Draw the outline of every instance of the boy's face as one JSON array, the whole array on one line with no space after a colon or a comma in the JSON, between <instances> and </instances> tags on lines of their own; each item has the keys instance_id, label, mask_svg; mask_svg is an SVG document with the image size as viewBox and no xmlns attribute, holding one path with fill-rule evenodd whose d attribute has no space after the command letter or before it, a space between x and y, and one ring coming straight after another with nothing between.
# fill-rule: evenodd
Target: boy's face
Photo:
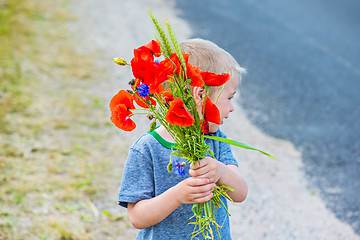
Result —
<instances>
[{"instance_id":1,"label":"boy's face","mask_svg":"<svg viewBox=\"0 0 360 240\"><path fill-rule=\"evenodd\" d=\"M237 90L239 82L239 79L237 74L233 74L235 75L232 75L230 80L226 83L222 93L221 94L216 105L218 107L220 114L221 123L219 124L223 124L223 120L229 117L230 112L234 111L234 108L232 102L233 97L235 94ZM211 101L215 102L222 88L218 88L210 97ZM218 129L219 125L210 122L209 124L209 128L210 132L215 133Z\"/></svg>"}]
</instances>

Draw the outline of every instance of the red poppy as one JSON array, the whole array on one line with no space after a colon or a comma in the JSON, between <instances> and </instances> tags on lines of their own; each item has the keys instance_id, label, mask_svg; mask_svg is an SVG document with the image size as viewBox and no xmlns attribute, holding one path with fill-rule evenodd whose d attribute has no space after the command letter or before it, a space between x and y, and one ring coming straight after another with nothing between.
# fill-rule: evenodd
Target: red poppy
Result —
<instances>
[{"instance_id":1,"label":"red poppy","mask_svg":"<svg viewBox=\"0 0 360 240\"><path fill-rule=\"evenodd\" d=\"M132 131L136 126L135 122L134 122L129 118L134 114L129 110L131 109L135 109L135 108L133 104L132 95L128 92L124 90L120 90L111 100L110 103L111 115L110 120L119 128L125 131Z\"/></svg>"},{"instance_id":2,"label":"red poppy","mask_svg":"<svg viewBox=\"0 0 360 240\"><path fill-rule=\"evenodd\" d=\"M179 98L178 97L174 99L174 100L170 102L170 107L167 112L165 119L167 120L167 122L173 125L185 127L190 126L195 122L195 120L188 110L184 105L183 101Z\"/></svg>"},{"instance_id":3,"label":"red poppy","mask_svg":"<svg viewBox=\"0 0 360 240\"><path fill-rule=\"evenodd\" d=\"M224 84L230 79L230 75L227 73L221 74L217 74L210 72L201 72L202 77L207 86L220 86Z\"/></svg>"},{"instance_id":4,"label":"red poppy","mask_svg":"<svg viewBox=\"0 0 360 240\"><path fill-rule=\"evenodd\" d=\"M112 109L111 116L110 120L119 128L125 131L131 131L135 129L136 127L136 125L134 121L130 119L131 118L129 117L133 115L131 111L127 110L126 106L123 104L118 104Z\"/></svg>"},{"instance_id":5,"label":"red poppy","mask_svg":"<svg viewBox=\"0 0 360 240\"><path fill-rule=\"evenodd\" d=\"M202 79L201 72L202 72L199 67L193 65L189 63L187 65L187 77L192 79L190 85L194 87L196 86L200 87L203 87L204 83L204 80Z\"/></svg>"},{"instance_id":6,"label":"red poppy","mask_svg":"<svg viewBox=\"0 0 360 240\"><path fill-rule=\"evenodd\" d=\"M219 125L221 122L220 118L220 114L219 110L216 105L212 103L209 97L206 98L205 107L205 111L203 106L204 118L204 119L210 122L212 122Z\"/></svg>"},{"instance_id":7,"label":"red poppy","mask_svg":"<svg viewBox=\"0 0 360 240\"><path fill-rule=\"evenodd\" d=\"M158 87L158 85L167 79L168 72L166 68L162 65L154 61L154 56L161 56L160 46L160 42L155 41L153 40L147 44L134 50L134 57L131 61L131 65L133 74L135 78L141 79L144 83L150 87L150 92Z\"/></svg>"}]
</instances>

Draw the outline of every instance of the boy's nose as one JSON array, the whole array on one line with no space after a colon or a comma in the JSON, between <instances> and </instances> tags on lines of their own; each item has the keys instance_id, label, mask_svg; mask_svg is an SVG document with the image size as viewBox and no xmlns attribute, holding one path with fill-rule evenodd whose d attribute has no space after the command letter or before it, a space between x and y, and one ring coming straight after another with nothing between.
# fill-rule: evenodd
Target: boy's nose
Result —
<instances>
[{"instance_id":1,"label":"boy's nose","mask_svg":"<svg viewBox=\"0 0 360 240\"><path fill-rule=\"evenodd\" d=\"M230 112L233 112L234 110L234 108L233 104L230 104Z\"/></svg>"}]
</instances>

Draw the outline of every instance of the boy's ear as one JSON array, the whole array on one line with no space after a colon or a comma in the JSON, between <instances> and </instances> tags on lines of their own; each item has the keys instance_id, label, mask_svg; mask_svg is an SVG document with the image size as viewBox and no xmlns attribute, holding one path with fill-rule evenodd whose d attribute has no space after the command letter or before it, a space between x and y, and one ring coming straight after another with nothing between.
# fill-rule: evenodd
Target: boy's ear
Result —
<instances>
[{"instance_id":1,"label":"boy's ear","mask_svg":"<svg viewBox=\"0 0 360 240\"><path fill-rule=\"evenodd\" d=\"M205 89L202 87L193 87L192 93L195 100L197 102L202 101L205 96Z\"/></svg>"}]
</instances>

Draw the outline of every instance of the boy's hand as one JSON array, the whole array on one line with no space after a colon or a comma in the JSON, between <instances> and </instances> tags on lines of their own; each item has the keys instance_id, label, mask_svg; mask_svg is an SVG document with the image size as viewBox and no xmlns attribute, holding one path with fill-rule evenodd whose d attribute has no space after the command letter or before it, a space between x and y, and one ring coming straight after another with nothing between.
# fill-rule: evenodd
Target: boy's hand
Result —
<instances>
[{"instance_id":1,"label":"boy's hand","mask_svg":"<svg viewBox=\"0 0 360 240\"><path fill-rule=\"evenodd\" d=\"M178 188L177 193L177 201L182 204L186 204L201 203L209 201L212 198L213 194L212 192L216 185L207 178L189 177L178 184L177 183L176 188Z\"/></svg>"},{"instance_id":2,"label":"boy's hand","mask_svg":"<svg viewBox=\"0 0 360 240\"><path fill-rule=\"evenodd\" d=\"M212 184L217 182L221 176L222 163L212 158L208 157L205 158L200 160L200 163L197 161L193 163L190 170L189 169L189 174L193 177L208 178Z\"/></svg>"}]
</instances>

